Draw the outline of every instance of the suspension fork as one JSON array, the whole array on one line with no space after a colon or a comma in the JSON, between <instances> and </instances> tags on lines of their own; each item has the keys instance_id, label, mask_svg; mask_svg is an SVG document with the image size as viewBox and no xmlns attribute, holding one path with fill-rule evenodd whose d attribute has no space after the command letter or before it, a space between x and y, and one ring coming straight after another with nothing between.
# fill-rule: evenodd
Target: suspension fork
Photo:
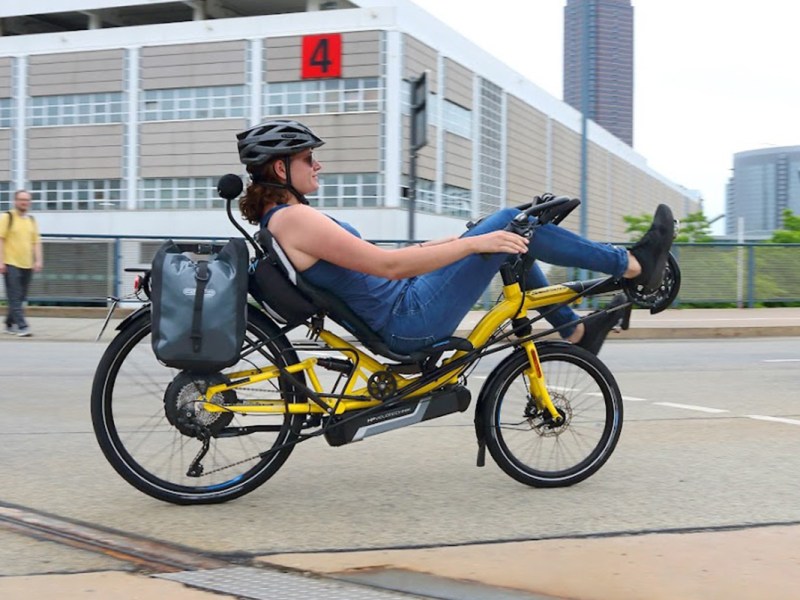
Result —
<instances>
[{"instance_id":1,"label":"suspension fork","mask_svg":"<svg viewBox=\"0 0 800 600\"><path fill-rule=\"evenodd\" d=\"M529 361L530 367L524 372L529 382L529 388L533 396L534 401L538 410L548 412L555 423L561 423L562 417L553 403L546 386L544 377L535 344L530 340L521 344L525 351Z\"/></svg>"},{"instance_id":2,"label":"suspension fork","mask_svg":"<svg viewBox=\"0 0 800 600\"><path fill-rule=\"evenodd\" d=\"M548 413L554 424L561 424L562 417L554 405L546 387L537 350L534 343L530 339L520 344L525 350L529 363L529 367L525 372L537 410ZM500 272L504 286L503 293L506 300L513 302L519 302L519 309L512 322L525 321L529 324L525 307L524 294L520 280L532 265L533 261L530 256L526 255L513 263L507 262L501 265ZM522 231L517 231L511 228L522 236L527 234Z\"/></svg>"}]
</instances>

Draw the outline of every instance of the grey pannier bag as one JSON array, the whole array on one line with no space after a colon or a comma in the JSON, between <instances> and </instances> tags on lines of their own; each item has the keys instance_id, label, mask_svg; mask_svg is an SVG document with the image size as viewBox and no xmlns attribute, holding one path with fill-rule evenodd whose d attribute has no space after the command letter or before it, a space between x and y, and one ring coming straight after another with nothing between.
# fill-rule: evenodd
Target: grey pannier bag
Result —
<instances>
[{"instance_id":1,"label":"grey pannier bag","mask_svg":"<svg viewBox=\"0 0 800 600\"><path fill-rule=\"evenodd\" d=\"M248 285L248 250L243 239L232 239L223 247L215 246L179 245L171 241L165 242L157 252L153 261L151 277L152 323L152 348L158 360L170 367L195 372L210 373L232 365L238 361L245 335ZM188 256L189 251L201 255L195 258Z\"/></svg>"}]
</instances>

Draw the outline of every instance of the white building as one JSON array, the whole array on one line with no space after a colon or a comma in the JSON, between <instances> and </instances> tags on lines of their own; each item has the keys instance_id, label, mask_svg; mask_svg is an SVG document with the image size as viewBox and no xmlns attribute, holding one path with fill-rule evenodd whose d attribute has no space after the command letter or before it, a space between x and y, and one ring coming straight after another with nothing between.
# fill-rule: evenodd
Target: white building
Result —
<instances>
[{"instance_id":1,"label":"white building","mask_svg":"<svg viewBox=\"0 0 800 600\"><path fill-rule=\"evenodd\" d=\"M26 188L34 191L34 210L43 233L226 237L235 234L213 189L220 174L245 174L236 154L235 133L270 117L294 117L306 123L329 142L316 153L324 165L321 191L312 201L337 218L354 224L367 239L406 239L409 219L403 198L408 172L410 80L428 72L428 144L419 152L416 238L427 239L463 231L465 221L504 206L516 205L543 191L576 196L580 194L580 115L407 0L185 0L3 0L0 11L0 210L8 207L14 189ZM643 156L592 122L588 129L588 236L595 239L624 240L622 215L651 212L658 202L670 204L677 217L699 209L697 196L649 169ZM576 213L564 224L577 230L581 219Z\"/></svg>"}]
</instances>

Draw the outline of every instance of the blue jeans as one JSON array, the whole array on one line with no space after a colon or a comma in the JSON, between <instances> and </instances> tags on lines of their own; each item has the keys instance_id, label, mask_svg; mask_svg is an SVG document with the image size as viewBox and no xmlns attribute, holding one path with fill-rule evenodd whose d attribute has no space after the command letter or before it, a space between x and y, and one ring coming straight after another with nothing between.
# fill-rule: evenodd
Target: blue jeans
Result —
<instances>
[{"instance_id":1,"label":"blue jeans","mask_svg":"<svg viewBox=\"0 0 800 600\"><path fill-rule=\"evenodd\" d=\"M23 307L23 303L27 296L29 284L32 276L32 270L20 268L10 265L6 265L6 272L4 275L6 293L8 300L8 310L5 322L8 329L15 325L20 329L26 329L28 325L24 318Z\"/></svg>"},{"instance_id":2,"label":"blue jeans","mask_svg":"<svg viewBox=\"0 0 800 600\"><path fill-rule=\"evenodd\" d=\"M472 255L435 271L410 279L404 294L394 306L390 320L380 333L393 351L403 353L414 351L450 336L475 304L509 255L499 253L488 255ZM555 265L576 267L620 277L628 267L627 252L624 248L593 242L560 227L549 224L537 228L527 251L531 257ZM501 210L484 219L461 237L467 237L503 229L520 211L514 208ZM574 321L578 317L568 306L553 312L546 308L548 322L555 327ZM526 289L532 289L548 285L547 279L536 263L526 277ZM561 335L566 338L575 330L573 326L562 331Z\"/></svg>"}]
</instances>

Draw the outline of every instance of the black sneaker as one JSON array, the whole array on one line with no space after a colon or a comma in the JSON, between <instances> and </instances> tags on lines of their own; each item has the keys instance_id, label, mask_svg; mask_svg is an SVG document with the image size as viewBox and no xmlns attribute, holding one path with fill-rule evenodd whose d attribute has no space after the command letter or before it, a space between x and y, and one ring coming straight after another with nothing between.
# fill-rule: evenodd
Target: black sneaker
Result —
<instances>
[{"instance_id":1,"label":"black sneaker","mask_svg":"<svg viewBox=\"0 0 800 600\"><path fill-rule=\"evenodd\" d=\"M669 252L675 235L675 223L671 209L664 204L660 204L657 208L650 228L639 241L632 246L630 251L640 264L642 269L642 273L633 279L634 284L642 286L645 292L650 293L657 289L662 282L668 259Z\"/></svg>"},{"instance_id":2,"label":"black sneaker","mask_svg":"<svg viewBox=\"0 0 800 600\"><path fill-rule=\"evenodd\" d=\"M584 322L584 334L576 344L593 354L597 355L610 331L615 328L628 329L628 323L626 310L619 308L627 302L626 295L621 293L614 296L605 309L591 313Z\"/></svg>"}]
</instances>

